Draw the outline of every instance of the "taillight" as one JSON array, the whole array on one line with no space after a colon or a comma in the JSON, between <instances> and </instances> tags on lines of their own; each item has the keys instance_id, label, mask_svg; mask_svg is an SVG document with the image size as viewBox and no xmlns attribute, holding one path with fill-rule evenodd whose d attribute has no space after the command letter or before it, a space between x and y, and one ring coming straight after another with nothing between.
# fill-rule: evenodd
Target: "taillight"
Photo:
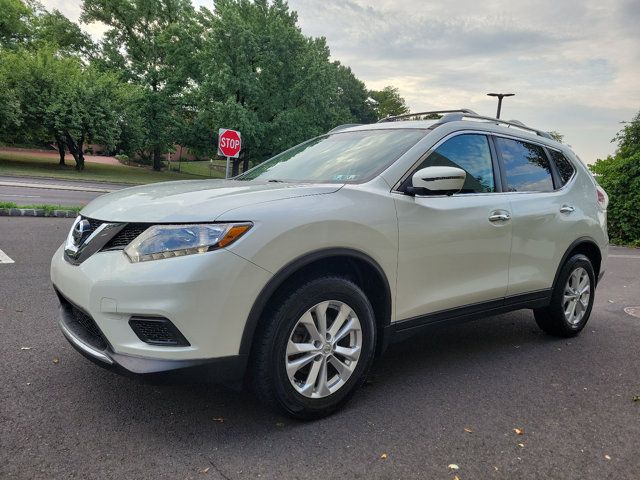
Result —
<instances>
[{"instance_id":1,"label":"taillight","mask_svg":"<svg viewBox=\"0 0 640 480\"><path fill-rule=\"evenodd\" d=\"M597 200L597 201L600 206L603 210L606 210L608 203L608 196L605 191L601 186L597 185L596 184Z\"/></svg>"}]
</instances>

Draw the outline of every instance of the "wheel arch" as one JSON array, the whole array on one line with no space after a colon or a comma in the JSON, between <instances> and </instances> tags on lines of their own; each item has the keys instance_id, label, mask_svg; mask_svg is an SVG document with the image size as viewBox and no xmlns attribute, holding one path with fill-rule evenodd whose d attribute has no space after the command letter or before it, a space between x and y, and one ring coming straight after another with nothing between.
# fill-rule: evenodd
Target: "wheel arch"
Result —
<instances>
[{"instance_id":1,"label":"wheel arch","mask_svg":"<svg viewBox=\"0 0 640 480\"><path fill-rule=\"evenodd\" d=\"M378 334L376 351L380 352L386 347L391 316L392 301L391 290L387 277L383 269L375 260L365 253L357 250L346 248L329 248L315 251L302 255L289 263L279 270L263 288L254 302L247 319L241 340L240 355L250 355L254 344L255 335L259 328L262 318L272 305L277 304L278 299L288 291L288 287L294 285L304 277L315 275L330 274L343 274L355 283L364 291L372 305L374 311Z\"/></svg>"},{"instance_id":2,"label":"wheel arch","mask_svg":"<svg viewBox=\"0 0 640 480\"><path fill-rule=\"evenodd\" d=\"M560 272L568 259L575 254L582 254L588 257L593 265L596 285L597 284L600 272L602 257L599 246L593 238L589 237L581 237L572 242L565 252L557 268L553 284L553 289L555 289Z\"/></svg>"}]
</instances>

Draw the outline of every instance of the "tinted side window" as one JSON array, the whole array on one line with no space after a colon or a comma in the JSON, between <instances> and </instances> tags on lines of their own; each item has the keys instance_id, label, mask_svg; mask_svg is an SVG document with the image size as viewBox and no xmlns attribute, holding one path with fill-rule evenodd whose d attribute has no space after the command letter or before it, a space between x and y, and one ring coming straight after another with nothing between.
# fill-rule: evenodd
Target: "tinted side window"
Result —
<instances>
[{"instance_id":1,"label":"tinted side window","mask_svg":"<svg viewBox=\"0 0 640 480\"><path fill-rule=\"evenodd\" d=\"M508 191L514 192L537 191L542 192L553 191L554 187L549 163L543 148L537 145L511 139L499 137L495 137L497 149L500 153L505 168L507 185Z\"/></svg>"},{"instance_id":2,"label":"tinted side window","mask_svg":"<svg viewBox=\"0 0 640 480\"><path fill-rule=\"evenodd\" d=\"M566 184L572 176L575 170L573 166L569 160L560 152L552 150L549 150L552 158L556 165L562 181L562 185Z\"/></svg>"},{"instance_id":3,"label":"tinted side window","mask_svg":"<svg viewBox=\"0 0 640 480\"><path fill-rule=\"evenodd\" d=\"M491 155L487 137L479 134L462 134L454 137L446 141L430 154L420 166L419 170L430 166L450 166L463 169L467 174L465 182L461 193L472 193L495 192L495 187Z\"/></svg>"}]
</instances>

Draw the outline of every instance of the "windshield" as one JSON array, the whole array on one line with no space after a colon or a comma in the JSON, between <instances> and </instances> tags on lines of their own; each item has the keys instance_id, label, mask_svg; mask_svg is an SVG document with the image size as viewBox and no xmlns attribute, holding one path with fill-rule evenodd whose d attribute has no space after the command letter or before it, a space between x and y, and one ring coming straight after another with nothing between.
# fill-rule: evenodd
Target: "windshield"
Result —
<instances>
[{"instance_id":1,"label":"windshield","mask_svg":"<svg viewBox=\"0 0 640 480\"><path fill-rule=\"evenodd\" d=\"M387 130L371 130L336 133L322 136L296 146L266 161L236 178L238 180L252 180L256 179L268 181L299 182L355 183L368 180L391 164L423 137L428 131L417 129L391 129Z\"/></svg>"}]
</instances>

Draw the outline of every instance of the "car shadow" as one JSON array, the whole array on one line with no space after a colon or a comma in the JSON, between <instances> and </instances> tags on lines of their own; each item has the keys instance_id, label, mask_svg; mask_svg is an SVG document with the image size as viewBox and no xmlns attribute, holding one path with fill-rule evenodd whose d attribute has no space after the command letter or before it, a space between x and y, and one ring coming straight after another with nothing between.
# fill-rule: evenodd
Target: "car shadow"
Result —
<instances>
[{"instance_id":1,"label":"car shadow","mask_svg":"<svg viewBox=\"0 0 640 480\"><path fill-rule=\"evenodd\" d=\"M323 422L337 422L346 417L363 419L379 416L388 406L401 404L407 396L418 395L428 400L432 393L464 388L465 384L476 384L485 375L505 375L509 365L520 364L518 357L535 353L540 348L551 349L562 340L553 339L539 331L529 311L521 311L459 325L438 327L399 343L390 345L384 356L376 361L367 381L353 400L342 410ZM209 384L171 385L150 385L103 370L97 375L94 366L87 365L92 371L85 376L87 384L81 387L91 389L95 394L95 401L106 415L119 417L136 426L146 435L166 436L169 427L172 435L196 435L203 440L228 446L249 435L266 436L282 430L304 429L309 423L293 421L269 410L249 393Z\"/></svg>"}]
</instances>

